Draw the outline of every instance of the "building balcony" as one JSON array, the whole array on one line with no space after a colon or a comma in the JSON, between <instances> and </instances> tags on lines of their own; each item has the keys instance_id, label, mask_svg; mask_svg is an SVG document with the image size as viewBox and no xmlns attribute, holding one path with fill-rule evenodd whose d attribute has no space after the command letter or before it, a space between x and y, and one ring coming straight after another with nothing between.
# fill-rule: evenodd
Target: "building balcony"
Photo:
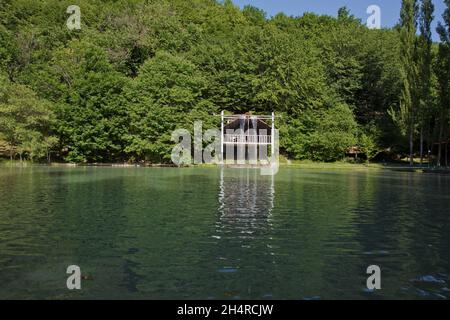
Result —
<instances>
[{"instance_id":1,"label":"building balcony","mask_svg":"<svg viewBox=\"0 0 450 320\"><path fill-rule=\"evenodd\" d=\"M272 141L271 135L261 135L253 134L255 135L243 134L225 134L223 143L225 144L244 145L271 145Z\"/></svg>"}]
</instances>

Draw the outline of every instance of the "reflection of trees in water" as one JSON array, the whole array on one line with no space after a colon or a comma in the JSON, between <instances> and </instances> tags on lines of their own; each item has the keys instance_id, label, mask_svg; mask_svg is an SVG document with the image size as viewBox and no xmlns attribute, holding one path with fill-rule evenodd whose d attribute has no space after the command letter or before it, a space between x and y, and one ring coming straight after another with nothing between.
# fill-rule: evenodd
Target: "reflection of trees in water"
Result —
<instances>
[{"instance_id":1,"label":"reflection of trees in water","mask_svg":"<svg viewBox=\"0 0 450 320\"><path fill-rule=\"evenodd\" d=\"M368 175L365 179L366 184L362 185L356 209L360 220L365 222L357 224L357 237L361 246L361 252L365 264L378 264L383 267L384 271L383 281L390 286L382 291L384 296L394 296L398 298L425 298L438 299L449 296L448 290L441 290L448 285L438 283L443 279L450 279L449 241L448 230L450 223L448 212L448 202L442 196L450 193L447 185L440 185L440 176L409 173L382 172L375 175Z\"/></svg>"},{"instance_id":2,"label":"reflection of trees in water","mask_svg":"<svg viewBox=\"0 0 450 320\"><path fill-rule=\"evenodd\" d=\"M271 217L274 204L275 190L273 176L261 176L259 169L222 169L220 178L219 205L219 214L214 237L218 240L217 244L218 248L217 256L220 273L233 273L238 272L240 276L228 278L231 282L225 286L225 296L227 291L237 292L229 295L252 294L264 278L268 276L267 272L272 269L275 262L273 250L271 245L272 235Z\"/></svg>"}]
</instances>

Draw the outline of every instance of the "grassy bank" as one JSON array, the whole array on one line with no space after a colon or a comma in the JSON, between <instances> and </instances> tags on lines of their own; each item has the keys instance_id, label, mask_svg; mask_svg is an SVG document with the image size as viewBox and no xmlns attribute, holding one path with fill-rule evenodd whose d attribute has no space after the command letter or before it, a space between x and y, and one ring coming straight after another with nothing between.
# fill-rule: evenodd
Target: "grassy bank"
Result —
<instances>
[{"instance_id":1,"label":"grassy bank","mask_svg":"<svg viewBox=\"0 0 450 320\"><path fill-rule=\"evenodd\" d=\"M346 161L330 162L316 162L308 160L291 160L284 157L280 156L280 168L287 168L309 169L320 170L385 170L409 172L441 173L446 174L450 173L450 168L430 168L426 165L421 167L418 163L414 167L410 167L408 162L388 163L355 163ZM0 167L17 167L40 166L65 167L87 166L96 167L173 167L173 165L153 164L138 164L116 163L88 163L84 164L66 163L55 162L50 164L42 163L34 163L30 161L8 160L10 159L0 159ZM209 168L213 168L217 165L209 164L203 164L201 165L195 165L196 167Z\"/></svg>"},{"instance_id":2,"label":"grassy bank","mask_svg":"<svg viewBox=\"0 0 450 320\"><path fill-rule=\"evenodd\" d=\"M371 164L367 163L357 163L343 162L345 161L339 162L333 162L329 163L321 162L317 162L304 160L300 161L296 160L289 161L280 161L280 167L296 167L306 169L365 169L363 170L372 169L383 169L387 167L383 165L376 163Z\"/></svg>"},{"instance_id":3,"label":"grassy bank","mask_svg":"<svg viewBox=\"0 0 450 320\"><path fill-rule=\"evenodd\" d=\"M0 166L16 167L20 167L29 166L33 165L33 162L29 161L25 161L14 160L4 159L0 158Z\"/></svg>"}]
</instances>

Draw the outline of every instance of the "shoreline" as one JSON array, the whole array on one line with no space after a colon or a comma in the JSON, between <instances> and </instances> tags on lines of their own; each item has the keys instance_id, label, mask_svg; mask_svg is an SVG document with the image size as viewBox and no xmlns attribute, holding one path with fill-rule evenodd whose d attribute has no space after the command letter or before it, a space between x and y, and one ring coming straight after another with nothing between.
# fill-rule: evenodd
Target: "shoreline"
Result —
<instances>
[{"instance_id":1,"label":"shoreline","mask_svg":"<svg viewBox=\"0 0 450 320\"><path fill-rule=\"evenodd\" d=\"M412 167L408 164L396 163L360 163L338 162L328 163L308 161L283 161L278 165L282 168L310 169L319 170L386 170L404 172L426 173L443 174L450 174L450 168L442 168L423 166L419 165ZM45 163L37 163L13 161L13 163L9 160L0 161L0 167L13 167L17 168L24 167L52 167L59 168L92 167L128 168L211 168L220 167L220 165L205 164L185 166L179 167L173 164L139 164L117 163L86 163L80 164L74 163L54 162L49 164ZM252 168L258 168L253 166Z\"/></svg>"}]
</instances>

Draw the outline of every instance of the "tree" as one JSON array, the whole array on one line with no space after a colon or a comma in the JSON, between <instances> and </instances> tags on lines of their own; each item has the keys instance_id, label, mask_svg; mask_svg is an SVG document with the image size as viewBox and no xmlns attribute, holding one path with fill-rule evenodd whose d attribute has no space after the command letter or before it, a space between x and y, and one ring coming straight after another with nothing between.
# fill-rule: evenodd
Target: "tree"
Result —
<instances>
[{"instance_id":1,"label":"tree","mask_svg":"<svg viewBox=\"0 0 450 320\"><path fill-rule=\"evenodd\" d=\"M450 77L449 73L450 67L450 0L444 0L447 7L443 15L443 23L439 22L437 29L441 41L439 45L438 57L436 65L436 72L438 80L439 110L438 122L439 124L438 134L439 140L437 165L441 167L442 149L442 143L448 128L450 101Z\"/></svg>"},{"instance_id":2,"label":"tree","mask_svg":"<svg viewBox=\"0 0 450 320\"><path fill-rule=\"evenodd\" d=\"M67 150L64 155L65 161L80 162L104 162L113 160L123 160L124 143L122 138L126 129L126 103L123 92L127 84L127 79L119 73L113 70L107 59L105 52L99 47L83 41L72 41L66 47L56 51L52 64L54 69L52 76L59 80L59 97L56 111L58 120L55 128L60 138L61 149Z\"/></svg>"},{"instance_id":3,"label":"tree","mask_svg":"<svg viewBox=\"0 0 450 320\"><path fill-rule=\"evenodd\" d=\"M312 131L302 136L303 146L302 153L310 159L317 161L324 161L328 162L342 159L345 155L346 150L350 147L356 145L357 141L357 125L352 112L348 105L342 104L338 104L327 109L321 110L315 115L313 120L314 124Z\"/></svg>"},{"instance_id":4,"label":"tree","mask_svg":"<svg viewBox=\"0 0 450 320\"><path fill-rule=\"evenodd\" d=\"M418 71L416 57L416 26L417 4L416 0L403 0L400 16L400 32L401 48L402 70L403 85L400 104L399 119L406 130L409 140L409 153L410 165L413 166L414 146L414 135L416 120L417 99Z\"/></svg>"},{"instance_id":5,"label":"tree","mask_svg":"<svg viewBox=\"0 0 450 320\"><path fill-rule=\"evenodd\" d=\"M431 0L422 0L419 19L420 30L419 47L420 57L419 55L420 85L419 94L420 98L419 105L419 114L420 138L420 161L422 165L423 163L424 129L427 131L427 141L429 145L430 122L432 115L431 81L432 73L432 37L431 24L434 18L433 14L434 10L434 6Z\"/></svg>"},{"instance_id":6,"label":"tree","mask_svg":"<svg viewBox=\"0 0 450 320\"><path fill-rule=\"evenodd\" d=\"M176 129L186 129L193 132L194 121L204 121L204 127L211 125L211 121L218 120L211 117L217 111L212 104L203 98L208 86L207 81L192 62L182 57L165 52L158 52L154 58L146 61L139 71L140 75L135 80L129 90L128 95L130 101L128 115L130 120L128 130L124 137L127 144L125 152L134 158L140 160L148 160L161 163L169 161L173 144L171 140L171 132Z\"/></svg>"},{"instance_id":7,"label":"tree","mask_svg":"<svg viewBox=\"0 0 450 320\"><path fill-rule=\"evenodd\" d=\"M39 99L35 93L27 87L19 84L5 84L5 80L0 82L4 82L0 91L0 137L9 145L10 157L11 161L17 153L22 161L26 153L31 160L43 157L41 150L44 148L49 149L54 145L55 137L51 136L50 128L53 120L52 105L47 101Z\"/></svg>"},{"instance_id":8,"label":"tree","mask_svg":"<svg viewBox=\"0 0 450 320\"><path fill-rule=\"evenodd\" d=\"M250 6L241 9L230 1L195 0L127 1L78 0L78 4L82 9L82 30L72 31L65 29L67 1L53 0L28 1L20 0L3 0L0 12L0 68L9 82L23 86L34 92L36 101L49 104L55 111L55 120L43 138L33 134L26 137L28 144L20 144L24 155L37 158L44 157L47 149L55 152L55 157L66 161L83 162L104 162L150 160L154 162L168 162L173 142L169 139L174 128L192 129L193 120L204 120L204 127L217 126L217 114L222 110L234 113L249 112L269 114L274 110L280 118L280 151L289 157L300 159L340 159L348 146L359 144L371 146L370 139L376 142L380 149L394 148L407 155L407 138L410 142L409 155L411 159L416 130L420 129L422 140L428 143L446 134L448 66L446 45L431 45L438 58L430 72L430 24L432 17L432 5L430 0L422 0L420 22L421 38L415 36L417 1L405 0L402 7L400 27L370 30L346 8L341 8L336 17L309 13L296 17L280 13L270 17L261 10ZM367 134L366 140L350 122ZM37 146L37 141L45 143L31 151L30 145ZM438 99L441 108L436 112ZM58 142L51 138L57 134Z\"/></svg>"},{"instance_id":9,"label":"tree","mask_svg":"<svg viewBox=\"0 0 450 320\"><path fill-rule=\"evenodd\" d=\"M267 15L264 11L255 7L250 5L246 5L243 9L243 13L246 18L254 25L263 25L266 23Z\"/></svg>"},{"instance_id":10,"label":"tree","mask_svg":"<svg viewBox=\"0 0 450 320\"><path fill-rule=\"evenodd\" d=\"M358 146L360 147L360 151L366 155L368 162L375 156L376 156L380 149L378 141L377 141L380 136L379 130L375 124L376 123L370 123L360 128L360 132L358 138Z\"/></svg>"}]
</instances>

